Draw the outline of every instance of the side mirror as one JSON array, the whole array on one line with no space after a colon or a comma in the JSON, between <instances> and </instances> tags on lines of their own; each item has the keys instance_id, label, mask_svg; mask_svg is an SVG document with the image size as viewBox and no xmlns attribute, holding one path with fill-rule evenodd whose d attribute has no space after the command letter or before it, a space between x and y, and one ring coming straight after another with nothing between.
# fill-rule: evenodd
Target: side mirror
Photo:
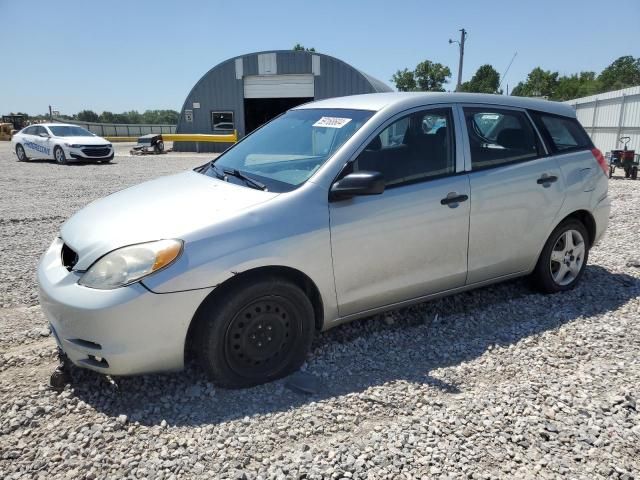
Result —
<instances>
[{"instance_id":1,"label":"side mirror","mask_svg":"<svg viewBox=\"0 0 640 480\"><path fill-rule=\"evenodd\" d=\"M380 172L368 171L361 171L349 174L333 184L331 188L329 197L330 201L335 201L347 199L354 196L367 195L375 195L383 193L385 188L385 181L383 176Z\"/></svg>"},{"instance_id":2,"label":"side mirror","mask_svg":"<svg viewBox=\"0 0 640 480\"><path fill-rule=\"evenodd\" d=\"M49 138L49 135L46 133L41 133L43 132L39 133L39 136L45 138Z\"/></svg>"}]
</instances>

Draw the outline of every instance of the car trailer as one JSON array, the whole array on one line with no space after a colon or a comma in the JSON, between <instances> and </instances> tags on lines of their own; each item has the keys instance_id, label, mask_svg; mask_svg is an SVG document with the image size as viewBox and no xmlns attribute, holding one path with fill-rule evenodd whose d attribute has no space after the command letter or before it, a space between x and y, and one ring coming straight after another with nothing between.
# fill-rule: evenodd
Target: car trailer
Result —
<instances>
[{"instance_id":1,"label":"car trailer","mask_svg":"<svg viewBox=\"0 0 640 480\"><path fill-rule=\"evenodd\" d=\"M156 154L160 154L165 153L164 147L164 143L163 138L161 134L148 134L142 136L138 138L137 143L130 152L133 155Z\"/></svg>"}]
</instances>

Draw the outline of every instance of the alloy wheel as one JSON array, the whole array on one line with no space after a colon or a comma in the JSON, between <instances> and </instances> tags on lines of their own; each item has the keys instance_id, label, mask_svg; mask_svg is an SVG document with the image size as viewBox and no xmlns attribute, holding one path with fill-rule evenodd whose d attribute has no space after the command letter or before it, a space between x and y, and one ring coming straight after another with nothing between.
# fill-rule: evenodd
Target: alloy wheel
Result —
<instances>
[{"instance_id":1,"label":"alloy wheel","mask_svg":"<svg viewBox=\"0 0 640 480\"><path fill-rule=\"evenodd\" d=\"M586 247L584 239L582 235L579 231L571 229L565 231L558 237L551 253L549 266L552 278L556 284L563 286L571 284L579 275L583 267Z\"/></svg>"}]
</instances>

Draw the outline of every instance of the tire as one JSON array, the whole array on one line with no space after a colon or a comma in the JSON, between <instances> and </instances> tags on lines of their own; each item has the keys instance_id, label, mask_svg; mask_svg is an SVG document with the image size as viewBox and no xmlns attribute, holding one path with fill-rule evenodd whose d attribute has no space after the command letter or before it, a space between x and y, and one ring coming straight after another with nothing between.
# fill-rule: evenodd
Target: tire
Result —
<instances>
[{"instance_id":1,"label":"tire","mask_svg":"<svg viewBox=\"0 0 640 480\"><path fill-rule=\"evenodd\" d=\"M17 144L16 147L16 154L20 162L29 160L27 156L23 146L21 144Z\"/></svg>"},{"instance_id":2,"label":"tire","mask_svg":"<svg viewBox=\"0 0 640 480\"><path fill-rule=\"evenodd\" d=\"M614 166L610 166L609 169L609 178L611 179L615 170L615 167Z\"/></svg>"},{"instance_id":3,"label":"tire","mask_svg":"<svg viewBox=\"0 0 640 480\"><path fill-rule=\"evenodd\" d=\"M64 152L62 148L58 146L57 145L54 149L54 158L58 164L66 164L67 160Z\"/></svg>"},{"instance_id":4,"label":"tire","mask_svg":"<svg viewBox=\"0 0 640 480\"><path fill-rule=\"evenodd\" d=\"M164 150L164 143L161 141L160 141L154 145L154 152L158 154L163 152Z\"/></svg>"},{"instance_id":5,"label":"tire","mask_svg":"<svg viewBox=\"0 0 640 480\"><path fill-rule=\"evenodd\" d=\"M638 167L636 166L634 166L631 171L631 177L634 181L635 180L637 179L638 171Z\"/></svg>"},{"instance_id":6,"label":"tire","mask_svg":"<svg viewBox=\"0 0 640 480\"><path fill-rule=\"evenodd\" d=\"M195 349L201 365L215 383L227 388L242 388L262 384L282 377L297 370L303 363L310 347L314 332L314 313L310 300L300 288L284 279L273 277L241 283L231 288L221 296L209 297L199 309L196 320Z\"/></svg>"},{"instance_id":7,"label":"tire","mask_svg":"<svg viewBox=\"0 0 640 480\"><path fill-rule=\"evenodd\" d=\"M583 274L588 260L589 248L589 237L586 229L582 223L575 219L569 219L562 222L551 234L544 247L532 276L533 284L544 293L553 293L565 291L572 289L578 284ZM573 246L565 245L570 235Z\"/></svg>"}]
</instances>

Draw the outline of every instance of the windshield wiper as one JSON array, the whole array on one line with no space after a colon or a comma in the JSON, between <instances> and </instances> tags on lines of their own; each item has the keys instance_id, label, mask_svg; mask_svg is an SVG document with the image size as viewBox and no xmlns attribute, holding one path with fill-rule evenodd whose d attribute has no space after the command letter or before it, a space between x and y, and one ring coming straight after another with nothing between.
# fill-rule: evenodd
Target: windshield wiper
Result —
<instances>
[{"instance_id":1,"label":"windshield wiper","mask_svg":"<svg viewBox=\"0 0 640 480\"><path fill-rule=\"evenodd\" d=\"M212 169L217 178L223 180L225 179L225 176L216 165L215 165L212 160L209 165Z\"/></svg>"},{"instance_id":2,"label":"windshield wiper","mask_svg":"<svg viewBox=\"0 0 640 480\"><path fill-rule=\"evenodd\" d=\"M255 189L266 190L267 186L259 181L247 176L242 173L237 169L223 169L224 174L233 176L242 180L249 186Z\"/></svg>"}]
</instances>

